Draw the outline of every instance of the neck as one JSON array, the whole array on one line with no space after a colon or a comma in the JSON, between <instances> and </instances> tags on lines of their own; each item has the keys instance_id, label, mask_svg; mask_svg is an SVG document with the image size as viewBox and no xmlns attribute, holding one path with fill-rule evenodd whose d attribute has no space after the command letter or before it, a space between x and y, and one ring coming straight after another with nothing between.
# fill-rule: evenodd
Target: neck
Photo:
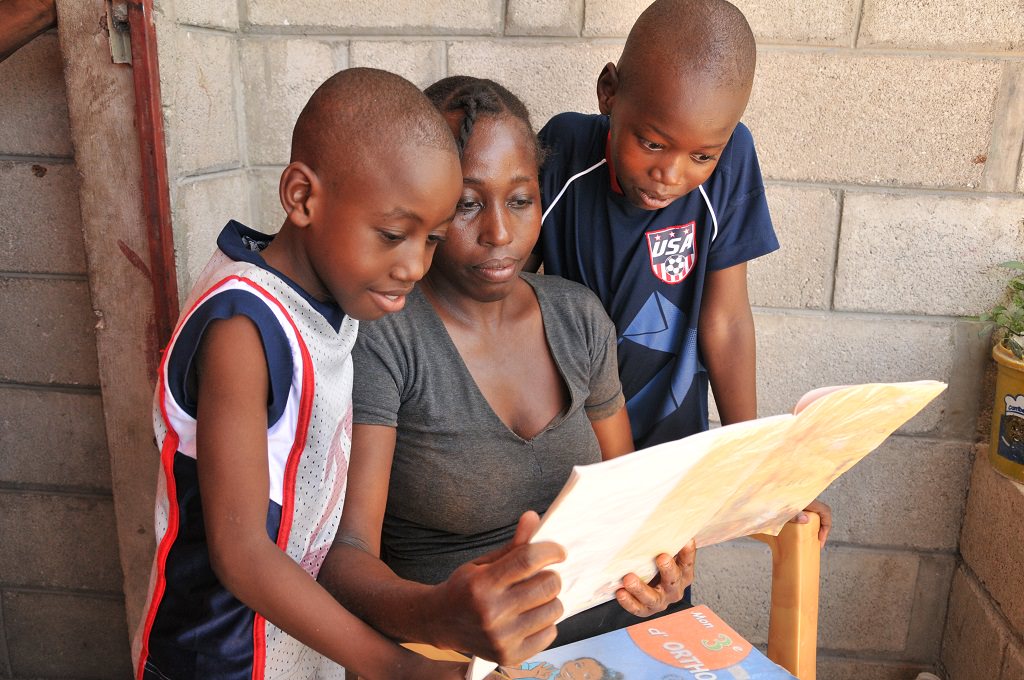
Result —
<instances>
[{"instance_id":1,"label":"neck","mask_svg":"<svg viewBox=\"0 0 1024 680\"><path fill-rule=\"evenodd\" d=\"M514 309L512 293L501 299L489 301L475 300L463 294L448 282L438 277L431 277L429 273L419 285L429 301L446 325L453 324L478 331L501 328L505 322L511 321ZM517 280L517 287L526 283Z\"/></svg>"},{"instance_id":2,"label":"neck","mask_svg":"<svg viewBox=\"0 0 1024 680\"><path fill-rule=\"evenodd\" d=\"M272 241L261 253L266 263L283 274L296 283L313 297L321 301L329 300L330 296L317 277L302 245L300 231L287 220Z\"/></svg>"}]
</instances>

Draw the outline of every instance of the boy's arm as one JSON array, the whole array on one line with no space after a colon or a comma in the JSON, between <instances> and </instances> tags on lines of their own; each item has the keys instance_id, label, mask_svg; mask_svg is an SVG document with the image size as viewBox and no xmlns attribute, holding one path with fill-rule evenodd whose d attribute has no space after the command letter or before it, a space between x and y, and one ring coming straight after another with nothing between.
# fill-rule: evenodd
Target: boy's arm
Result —
<instances>
[{"instance_id":1,"label":"boy's arm","mask_svg":"<svg viewBox=\"0 0 1024 680\"><path fill-rule=\"evenodd\" d=\"M211 323L201 342L198 355L197 469L212 568L225 587L244 603L295 638L368 679L403 677L460 677L459 665L431 662L392 643L340 606L327 592L269 538L266 527L269 481L266 432L269 380L259 332L249 318L239 316Z\"/></svg>"},{"instance_id":2,"label":"boy's arm","mask_svg":"<svg viewBox=\"0 0 1024 680\"><path fill-rule=\"evenodd\" d=\"M756 383L756 352L755 333L746 280L746 262L725 269L709 272L705 284L698 329L698 338L723 426L757 418ZM832 524L831 507L819 500L815 500L804 510L818 513L822 517L818 536L820 545L824 546ZM799 513L791 522L807 523L806 515Z\"/></svg>"},{"instance_id":3,"label":"boy's arm","mask_svg":"<svg viewBox=\"0 0 1024 680\"><path fill-rule=\"evenodd\" d=\"M754 325L748 297L746 275L747 267L745 262L721 270L709 271L705 282L698 328L698 340L722 423L726 425L757 418L756 379L756 353Z\"/></svg>"},{"instance_id":4,"label":"boy's arm","mask_svg":"<svg viewBox=\"0 0 1024 680\"><path fill-rule=\"evenodd\" d=\"M565 558L561 547L551 543L526 544L540 522L535 512L523 514L513 540L506 546L458 568L447 580L437 585L424 585L400 578L379 559L381 534L396 436L394 427L356 424L353 429L353 442L344 512L338 534L320 572L319 581L347 607L386 634L398 639L428 643L443 649L453 649L506 664L517 663L546 648L555 638L554 623L563 610L556 598L561 586L556 574L542 569Z\"/></svg>"}]
</instances>

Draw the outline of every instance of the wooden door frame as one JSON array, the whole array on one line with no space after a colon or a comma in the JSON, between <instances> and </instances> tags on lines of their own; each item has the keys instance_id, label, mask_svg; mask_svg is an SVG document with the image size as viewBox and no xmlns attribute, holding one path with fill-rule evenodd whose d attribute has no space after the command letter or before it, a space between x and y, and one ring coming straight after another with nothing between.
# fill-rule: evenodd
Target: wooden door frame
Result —
<instances>
[{"instance_id":1,"label":"wooden door frame","mask_svg":"<svg viewBox=\"0 0 1024 680\"><path fill-rule=\"evenodd\" d=\"M79 194L89 285L96 318L96 344L120 556L129 631L133 632L142 614L155 545L153 515L159 457L154 443L151 404L160 351L179 312L161 111L151 0L57 0L59 38L63 61L71 134L80 181ZM109 6L121 9L120 26L130 30L132 64L113 64L109 39Z\"/></svg>"}]
</instances>

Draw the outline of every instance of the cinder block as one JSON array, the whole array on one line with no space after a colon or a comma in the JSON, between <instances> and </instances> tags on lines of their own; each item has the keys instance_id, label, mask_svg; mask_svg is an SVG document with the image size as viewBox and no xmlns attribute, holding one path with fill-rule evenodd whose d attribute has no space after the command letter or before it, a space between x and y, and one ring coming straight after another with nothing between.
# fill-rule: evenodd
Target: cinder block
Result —
<instances>
[{"instance_id":1,"label":"cinder block","mask_svg":"<svg viewBox=\"0 0 1024 680\"><path fill-rule=\"evenodd\" d=\"M239 129L234 82L237 74L237 52L235 36L177 28L163 37L172 44L159 56L174 59L162 72L162 94L168 144L168 163L172 177L208 170L234 167L240 165Z\"/></svg>"},{"instance_id":2,"label":"cinder block","mask_svg":"<svg viewBox=\"0 0 1024 680\"><path fill-rule=\"evenodd\" d=\"M850 53L796 52L761 48L758 69L745 120L755 134L765 177L776 179L892 185L971 188L980 185L984 165L979 159L988 152L1002 67L1000 61L955 59L922 56L856 55Z\"/></svg>"},{"instance_id":3,"label":"cinder block","mask_svg":"<svg viewBox=\"0 0 1024 680\"><path fill-rule=\"evenodd\" d=\"M40 493L0 492L0 542L5 546L0 555L0 579L3 583L27 587L66 588L113 592L121 592L121 578L114 513L111 499L96 496L50 495Z\"/></svg>"},{"instance_id":4,"label":"cinder block","mask_svg":"<svg viewBox=\"0 0 1024 680\"><path fill-rule=\"evenodd\" d=\"M70 164L47 162L32 163L0 161L0 213L18 236L0 241L0 270L24 272L85 273L86 267L78 198L78 188L75 167Z\"/></svg>"},{"instance_id":5,"label":"cinder block","mask_svg":"<svg viewBox=\"0 0 1024 680\"><path fill-rule=\"evenodd\" d=\"M576 36L580 34L583 14L584 0L509 0L506 14L505 35L513 35Z\"/></svg>"},{"instance_id":6,"label":"cinder block","mask_svg":"<svg viewBox=\"0 0 1024 680\"><path fill-rule=\"evenodd\" d=\"M590 37L626 37L639 15L651 4L651 0L586 0L586 4L583 35Z\"/></svg>"},{"instance_id":7,"label":"cinder block","mask_svg":"<svg viewBox=\"0 0 1024 680\"><path fill-rule=\"evenodd\" d=\"M0 348L0 380L30 383L52 383L96 386L98 382L97 360L95 345L95 321L87 283L83 280L12 278L0 277L0 320Z\"/></svg>"},{"instance_id":8,"label":"cinder block","mask_svg":"<svg viewBox=\"0 0 1024 680\"><path fill-rule=\"evenodd\" d=\"M998 263L1019 257L1024 250L1024 229L1020 223L1024 212L1024 198L1008 199L980 196L963 197L847 192L844 204L835 289L835 308L845 310L956 316L978 315L1001 297L1008 278L1007 270L997 267Z\"/></svg>"},{"instance_id":9,"label":"cinder block","mask_svg":"<svg viewBox=\"0 0 1024 680\"><path fill-rule=\"evenodd\" d=\"M1024 632L1024 582L1015 576L1024 564L1024 542L1021 537L1019 518L1024 517L1024 487L1001 476L992 469L987 459L988 447L986 443L977 445L975 463L963 526L960 545L964 560L1016 630Z\"/></svg>"},{"instance_id":10,"label":"cinder block","mask_svg":"<svg viewBox=\"0 0 1024 680\"><path fill-rule=\"evenodd\" d=\"M47 33L38 37L17 51L9 58L0 63L0 81L3 85L3 95L0 99L0 154L72 157L73 151L70 136L65 88L62 70L62 60L56 33Z\"/></svg>"},{"instance_id":11,"label":"cinder block","mask_svg":"<svg viewBox=\"0 0 1024 680\"><path fill-rule=\"evenodd\" d=\"M892 662L855 658L848 658L819 654L816 665L817 677L823 680L913 680L917 674L923 671L935 672L935 668L930 666L905 662Z\"/></svg>"},{"instance_id":12,"label":"cinder block","mask_svg":"<svg viewBox=\"0 0 1024 680\"><path fill-rule=\"evenodd\" d=\"M1000 678L1000 680L1024 680L1024 648L1018 642L1011 640L1008 645Z\"/></svg>"},{"instance_id":13,"label":"cinder block","mask_svg":"<svg viewBox=\"0 0 1024 680\"><path fill-rule=\"evenodd\" d=\"M954 575L942 648L942 662L947 672L947 680L979 680L983 678L999 678L1008 639L1008 631L985 593L968 573L961 567Z\"/></svg>"},{"instance_id":14,"label":"cinder block","mask_svg":"<svg viewBox=\"0 0 1024 680\"><path fill-rule=\"evenodd\" d=\"M797 0L784 0L773 2L766 0L738 0L734 4L743 12L759 42L834 45L851 45L857 16L857 3L851 0L825 4L808 3ZM583 35L597 37L625 37L640 14L651 4L649 0L587 0Z\"/></svg>"},{"instance_id":15,"label":"cinder block","mask_svg":"<svg viewBox=\"0 0 1024 680\"><path fill-rule=\"evenodd\" d=\"M914 601L911 611L911 622L904 652L901 656L906 659L938 661L940 654L952 578L959 561L958 556L951 554L921 553L919 559L918 576Z\"/></svg>"},{"instance_id":16,"label":"cinder block","mask_svg":"<svg viewBox=\"0 0 1024 680\"><path fill-rule=\"evenodd\" d=\"M413 83L422 90L444 76L444 43L440 41L416 41L412 42L390 41L352 41L350 48L351 67L373 67L397 73Z\"/></svg>"},{"instance_id":17,"label":"cinder block","mask_svg":"<svg viewBox=\"0 0 1024 680\"><path fill-rule=\"evenodd\" d=\"M835 515L835 524L829 540L851 543L933 550L955 551L960 531L971 465L970 444L960 442L949 442L894 436L834 482L822 496L832 507Z\"/></svg>"},{"instance_id":18,"label":"cinder block","mask_svg":"<svg viewBox=\"0 0 1024 680\"><path fill-rule=\"evenodd\" d=\"M101 398L99 394L87 394L34 389L0 388L0 482L80 488L108 491L112 488Z\"/></svg>"},{"instance_id":19,"label":"cinder block","mask_svg":"<svg viewBox=\"0 0 1024 680\"><path fill-rule=\"evenodd\" d=\"M184 301L194 282L216 248L216 239L223 227L229 220L234 219L248 225L252 222L246 175L240 172L189 181L176 187L174 198L174 226L180 301Z\"/></svg>"},{"instance_id":20,"label":"cinder block","mask_svg":"<svg viewBox=\"0 0 1024 680\"><path fill-rule=\"evenodd\" d=\"M597 112L596 82L602 68L607 62L617 60L622 45L598 43L551 44L478 42L453 42L448 51L449 74L463 74L494 79L505 86L522 99L529 108L533 122L538 129L554 114L565 111Z\"/></svg>"},{"instance_id":21,"label":"cinder block","mask_svg":"<svg viewBox=\"0 0 1024 680\"><path fill-rule=\"evenodd\" d=\"M772 185L767 188L767 197L780 247L778 251L752 261L748 265L748 288L751 304L759 306L828 309L831 299L835 254L839 225L839 198L836 192L828 189Z\"/></svg>"},{"instance_id":22,"label":"cinder block","mask_svg":"<svg viewBox=\"0 0 1024 680\"><path fill-rule=\"evenodd\" d=\"M771 553L767 546L751 539L741 539L722 544L701 548L697 554L695 577L692 593L694 603L707 605L749 641L757 645L767 644L771 586Z\"/></svg>"},{"instance_id":23,"label":"cinder block","mask_svg":"<svg viewBox=\"0 0 1024 680\"><path fill-rule=\"evenodd\" d=\"M966 0L954 0L938 3L924 3L913 0L865 0L861 25L857 42L858 46L885 46L962 51L978 50L989 51L1005 50L1011 51L1024 49L1024 6L1017 0L987 0L983 3L973 3Z\"/></svg>"},{"instance_id":24,"label":"cinder block","mask_svg":"<svg viewBox=\"0 0 1024 680\"><path fill-rule=\"evenodd\" d=\"M244 41L241 48L245 100L248 155L251 164L285 164L289 162L292 130L300 112L316 88L337 71L340 57L336 53L344 48L336 43L300 38L290 39L252 39Z\"/></svg>"},{"instance_id":25,"label":"cinder block","mask_svg":"<svg viewBox=\"0 0 1024 680\"><path fill-rule=\"evenodd\" d=\"M449 34L497 34L501 28L503 0L453 0L444 3L401 0L386 3L366 2L359 0L313 0L297 3L286 0L248 0L248 21L255 26L297 27L303 29L333 33L365 33L400 34L406 33Z\"/></svg>"},{"instance_id":26,"label":"cinder block","mask_svg":"<svg viewBox=\"0 0 1024 680\"><path fill-rule=\"evenodd\" d=\"M175 16L178 23L190 25L220 29L235 30L239 29L238 4L237 0L176 0L174 4Z\"/></svg>"},{"instance_id":27,"label":"cinder block","mask_svg":"<svg viewBox=\"0 0 1024 680\"><path fill-rule=\"evenodd\" d=\"M822 554L821 577L821 596L819 614L819 648L834 651L858 652L868 656L878 652L897 653L903 650L911 624L912 608L918 573L918 556L912 553L888 552L840 547L826 547Z\"/></svg>"},{"instance_id":28,"label":"cinder block","mask_svg":"<svg viewBox=\"0 0 1024 680\"><path fill-rule=\"evenodd\" d=\"M799 0L738 0L734 4L744 13L759 42L829 45L851 45L857 17L857 3L852 0L843 0L831 3L810 3Z\"/></svg>"},{"instance_id":29,"label":"cinder block","mask_svg":"<svg viewBox=\"0 0 1024 680\"><path fill-rule=\"evenodd\" d=\"M121 680L132 676L128 635L123 604L120 598L106 598L86 595L8 591L3 593L4 620L8 646L14 678L94 678L98 680Z\"/></svg>"},{"instance_id":30,"label":"cinder block","mask_svg":"<svg viewBox=\"0 0 1024 680\"><path fill-rule=\"evenodd\" d=\"M817 387L872 382L893 382L928 379L948 380L954 364L957 347L953 341L954 322L883 318L872 316L792 312L788 313L761 311L754 314L757 333L759 414L763 416L791 412L798 399L806 392ZM924 433L933 431L942 424L943 412L949 409L949 396L945 391L900 430L904 433Z\"/></svg>"},{"instance_id":31,"label":"cinder block","mask_svg":"<svg viewBox=\"0 0 1024 680\"><path fill-rule=\"evenodd\" d=\"M283 167L259 168L250 171L249 178L250 191L253 195L257 212L253 217L253 227L265 233L276 233L282 225L286 216L279 197L279 182Z\"/></svg>"}]
</instances>

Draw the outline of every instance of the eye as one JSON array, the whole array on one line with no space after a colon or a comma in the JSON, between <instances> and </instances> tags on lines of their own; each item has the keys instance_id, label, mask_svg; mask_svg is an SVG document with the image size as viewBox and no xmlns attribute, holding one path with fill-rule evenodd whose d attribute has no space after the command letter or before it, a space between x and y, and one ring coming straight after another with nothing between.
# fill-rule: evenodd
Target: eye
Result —
<instances>
[{"instance_id":1,"label":"eye","mask_svg":"<svg viewBox=\"0 0 1024 680\"><path fill-rule=\"evenodd\" d=\"M507 206L514 209L523 209L532 206L535 202L533 198L529 196L515 196L508 200Z\"/></svg>"},{"instance_id":2,"label":"eye","mask_svg":"<svg viewBox=\"0 0 1024 680\"><path fill-rule=\"evenodd\" d=\"M472 199L461 199L457 205L457 211L460 213L467 213L479 210L481 206L480 202Z\"/></svg>"},{"instance_id":3,"label":"eye","mask_svg":"<svg viewBox=\"0 0 1024 680\"><path fill-rule=\"evenodd\" d=\"M385 230L378 230L379 234L384 241L388 243L398 243L404 240L405 238L404 234L399 233Z\"/></svg>"},{"instance_id":4,"label":"eye","mask_svg":"<svg viewBox=\"0 0 1024 680\"><path fill-rule=\"evenodd\" d=\"M698 163L703 164L707 163L712 162L718 159L718 156L707 154L700 153L691 154L691 159Z\"/></svg>"},{"instance_id":5,"label":"eye","mask_svg":"<svg viewBox=\"0 0 1024 680\"><path fill-rule=\"evenodd\" d=\"M641 146L649 151L659 151L665 148L665 145L648 140L642 137L638 136L637 138Z\"/></svg>"},{"instance_id":6,"label":"eye","mask_svg":"<svg viewBox=\"0 0 1024 680\"><path fill-rule=\"evenodd\" d=\"M437 245L446 242L446 234L429 234L427 240L429 245Z\"/></svg>"}]
</instances>

